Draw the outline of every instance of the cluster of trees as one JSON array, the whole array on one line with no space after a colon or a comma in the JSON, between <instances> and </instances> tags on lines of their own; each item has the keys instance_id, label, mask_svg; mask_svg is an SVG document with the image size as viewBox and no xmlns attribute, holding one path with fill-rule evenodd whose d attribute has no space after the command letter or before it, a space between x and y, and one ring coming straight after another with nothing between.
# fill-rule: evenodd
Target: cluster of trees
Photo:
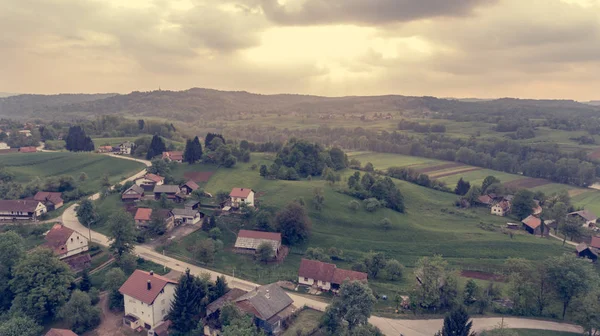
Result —
<instances>
[{"instance_id":1,"label":"cluster of trees","mask_svg":"<svg viewBox=\"0 0 600 336\"><path fill-rule=\"evenodd\" d=\"M397 281L402 279L404 272L404 266L394 259L387 259L383 253L370 252L357 262L353 264L352 269L356 271L367 273L370 279L384 278L390 281Z\"/></svg>"},{"instance_id":2,"label":"cluster of trees","mask_svg":"<svg viewBox=\"0 0 600 336\"><path fill-rule=\"evenodd\" d=\"M86 193L80 188L79 181L75 180L72 176L68 175L53 176L42 179L37 177L26 183L22 183L14 181L14 174L0 166L0 198L5 199L17 199L33 197L39 191L61 192L63 200L67 202L78 199Z\"/></svg>"},{"instance_id":3,"label":"cluster of trees","mask_svg":"<svg viewBox=\"0 0 600 336\"><path fill-rule=\"evenodd\" d=\"M402 119L397 126L398 130L412 130L418 133L446 133L446 126L442 124L432 124L428 123L422 124L418 122L409 121L409 120Z\"/></svg>"},{"instance_id":4,"label":"cluster of trees","mask_svg":"<svg viewBox=\"0 0 600 336\"><path fill-rule=\"evenodd\" d=\"M99 291L91 287L87 273L84 274L80 283L76 284L74 275L67 265L58 259L51 250L40 248L26 253L23 239L15 232L0 233L0 314L7 314L6 318L0 324L0 334L5 335L38 336L42 330L41 323L54 319L59 319L64 321L70 329L78 333L83 333L97 326L100 322L101 310L94 306L99 300Z\"/></svg>"},{"instance_id":5,"label":"cluster of trees","mask_svg":"<svg viewBox=\"0 0 600 336\"><path fill-rule=\"evenodd\" d=\"M87 136L83 128L77 125L69 128L67 136L65 138L65 148L70 151L77 151L75 152L84 151L94 151L95 147L93 142L91 138Z\"/></svg>"},{"instance_id":6,"label":"cluster of trees","mask_svg":"<svg viewBox=\"0 0 600 336\"><path fill-rule=\"evenodd\" d=\"M192 140L187 139L186 144L184 151L184 161L190 164L193 164L202 159L203 153L202 146L197 136Z\"/></svg>"},{"instance_id":7,"label":"cluster of trees","mask_svg":"<svg viewBox=\"0 0 600 336\"><path fill-rule=\"evenodd\" d=\"M27 136L18 132L22 128L16 128L9 131L10 135L4 132L0 132L0 141L6 142L9 147L14 148L27 147L31 146L35 147L39 146L41 138L39 131L35 128L31 128L31 136Z\"/></svg>"},{"instance_id":8,"label":"cluster of trees","mask_svg":"<svg viewBox=\"0 0 600 336\"><path fill-rule=\"evenodd\" d=\"M364 200L365 209L370 212L374 211L380 206L389 208L402 213L405 211L403 195L390 177L384 177L374 176L370 173L366 173L361 176L360 172L356 172L348 178L348 188L342 191L352 196Z\"/></svg>"},{"instance_id":9,"label":"cluster of trees","mask_svg":"<svg viewBox=\"0 0 600 336\"><path fill-rule=\"evenodd\" d=\"M277 169L278 174L280 167L284 166L294 171L291 174L299 175L300 177L315 176L321 175L325 168L328 167L336 171L348 167L348 159L346 154L339 148L335 147L327 150L318 144L309 142L305 140L291 139L278 153L274 164ZM269 173L275 172L275 169L269 169Z\"/></svg>"},{"instance_id":10,"label":"cluster of trees","mask_svg":"<svg viewBox=\"0 0 600 336\"><path fill-rule=\"evenodd\" d=\"M391 177L403 180L409 182L414 183L421 186L441 191L447 192L451 192L451 190L443 181L437 180L432 180L427 174L421 173L415 170L410 168L400 167L389 167L385 173L383 174ZM379 174L383 172L378 171Z\"/></svg>"}]
</instances>

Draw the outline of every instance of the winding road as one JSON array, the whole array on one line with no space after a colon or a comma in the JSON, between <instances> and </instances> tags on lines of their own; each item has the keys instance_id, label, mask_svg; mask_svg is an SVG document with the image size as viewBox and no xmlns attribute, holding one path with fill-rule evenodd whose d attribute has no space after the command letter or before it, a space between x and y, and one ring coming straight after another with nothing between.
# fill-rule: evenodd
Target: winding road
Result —
<instances>
[{"instance_id":1,"label":"winding road","mask_svg":"<svg viewBox=\"0 0 600 336\"><path fill-rule=\"evenodd\" d=\"M188 267L194 275L209 274L214 281L217 276L224 276L231 287L239 288L245 290L251 290L260 285L251 282L236 278L184 262L164 255L142 245L137 245L134 250L135 255L177 271L184 272ZM372 316L369 321L380 329L385 335L394 336L402 335L407 336L431 336L442 328L443 319L408 320L385 318L376 316ZM504 324L511 328L516 328L550 330L583 333L582 327L569 324L538 320L515 318L504 318ZM92 241L103 246L109 246L109 240L105 235L88 229L78 221L75 210L76 204L66 209L62 216L62 224L86 236L90 236ZM322 311L326 310L327 303L304 296L290 293L290 297L294 300L294 304L298 307L305 306ZM501 322L502 318L473 318L473 325L475 332L493 328ZM122 159L131 160L144 163L147 167L151 165L150 161L117 155L105 154ZM134 180L146 174L146 168L125 180L120 183ZM93 200L99 199L98 193L88 197Z\"/></svg>"}]
</instances>

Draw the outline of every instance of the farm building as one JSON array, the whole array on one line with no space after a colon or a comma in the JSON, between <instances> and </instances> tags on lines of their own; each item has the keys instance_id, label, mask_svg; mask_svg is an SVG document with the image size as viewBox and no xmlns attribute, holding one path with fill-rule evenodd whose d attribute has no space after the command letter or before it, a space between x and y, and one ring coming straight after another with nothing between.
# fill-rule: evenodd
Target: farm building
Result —
<instances>
[{"instance_id":1,"label":"farm building","mask_svg":"<svg viewBox=\"0 0 600 336\"><path fill-rule=\"evenodd\" d=\"M590 246L591 247L596 249L600 249L600 237L596 236L593 236L591 239Z\"/></svg>"},{"instance_id":2,"label":"farm building","mask_svg":"<svg viewBox=\"0 0 600 336\"><path fill-rule=\"evenodd\" d=\"M543 210L541 206L539 201L538 200L534 200L535 205L532 209L532 214L536 216L539 216L542 212Z\"/></svg>"},{"instance_id":3,"label":"farm building","mask_svg":"<svg viewBox=\"0 0 600 336\"><path fill-rule=\"evenodd\" d=\"M572 217L577 218L583 222L582 226L588 228L594 228L598 218L594 213L588 210L580 210L582 211L573 212L568 214L568 216Z\"/></svg>"},{"instance_id":4,"label":"farm building","mask_svg":"<svg viewBox=\"0 0 600 336\"><path fill-rule=\"evenodd\" d=\"M315 287L322 290L332 290L337 291L343 282L347 280L352 281L367 281L368 277L366 273L342 269L338 269L335 264L327 263L315 260L302 259L298 273L298 282L303 285Z\"/></svg>"},{"instance_id":5,"label":"farm building","mask_svg":"<svg viewBox=\"0 0 600 336\"><path fill-rule=\"evenodd\" d=\"M179 186L175 185L166 185L162 184L164 185L156 185L153 190L155 197L156 200L160 199L161 195L164 194L166 195L167 199L177 202L181 202L183 199L182 195L181 195Z\"/></svg>"},{"instance_id":6,"label":"farm building","mask_svg":"<svg viewBox=\"0 0 600 336\"><path fill-rule=\"evenodd\" d=\"M493 204L494 200L493 198L488 195L482 195L477 198L477 202L480 204L490 206Z\"/></svg>"},{"instance_id":7,"label":"farm building","mask_svg":"<svg viewBox=\"0 0 600 336\"><path fill-rule=\"evenodd\" d=\"M191 180L188 180L187 182L180 186L180 190L182 194L186 195L190 195L191 193L199 188L198 184Z\"/></svg>"},{"instance_id":8,"label":"farm building","mask_svg":"<svg viewBox=\"0 0 600 336\"><path fill-rule=\"evenodd\" d=\"M131 155L132 151L135 146L135 144L129 141L126 141L126 142L119 144L118 149L119 147L119 154L126 155Z\"/></svg>"},{"instance_id":9,"label":"farm building","mask_svg":"<svg viewBox=\"0 0 600 336\"><path fill-rule=\"evenodd\" d=\"M46 206L41 202L33 200L0 200L0 220L35 220L43 214L47 212Z\"/></svg>"},{"instance_id":10,"label":"farm building","mask_svg":"<svg viewBox=\"0 0 600 336\"><path fill-rule=\"evenodd\" d=\"M200 207L200 201L195 200L191 199L187 201L186 201L184 205L185 208L187 209L198 210Z\"/></svg>"},{"instance_id":11,"label":"farm building","mask_svg":"<svg viewBox=\"0 0 600 336\"><path fill-rule=\"evenodd\" d=\"M19 148L19 152L24 153L33 153L37 152L37 148L32 146L28 146L30 147L21 147Z\"/></svg>"},{"instance_id":12,"label":"farm building","mask_svg":"<svg viewBox=\"0 0 600 336\"><path fill-rule=\"evenodd\" d=\"M593 262L597 261L598 257L597 250L594 249L590 247L586 244L585 243L581 243L576 246L576 252L578 256L579 257L583 258L587 258L593 261Z\"/></svg>"},{"instance_id":13,"label":"farm building","mask_svg":"<svg viewBox=\"0 0 600 336\"><path fill-rule=\"evenodd\" d=\"M505 216L510 210L511 206L510 202L509 202L505 200L502 201L497 203L493 206L491 208L491 214L498 216Z\"/></svg>"},{"instance_id":14,"label":"farm building","mask_svg":"<svg viewBox=\"0 0 600 336\"><path fill-rule=\"evenodd\" d=\"M113 152L113 147L109 145L105 145L107 146L99 146L97 150L98 153L109 153Z\"/></svg>"},{"instance_id":15,"label":"farm building","mask_svg":"<svg viewBox=\"0 0 600 336\"><path fill-rule=\"evenodd\" d=\"M157 185L163 185L164 183L165 178L161 176L155 174L149 173L135 180L135 184L149 191L154 189L153 188Z\"/></svg>"},{"instance_id":16,"label":"farm building","mask_svg":"<svg viewBox=\"0 0 600 336\"><path fill-rule=\"evenodd\" d=\"M60 224L56 224L46 233L44 246L52 250L59 259L64 259L79 254L83 253L88 251L88 239L83 235L75 231Z\"/></svg>"},{"instance_id":17,"label":"farm building","mask_svg":"<svg viewBox=\"0 0 600 336\"><path fill-rule=\"evenodd\" d=\"M60 329L52 328L44 335L47 336L77 336L77 334L70 330L64 329Z\"/></svg>"},{"instance_id":18,"label":"farm building","mask_svg":"<svg viewBox=\"0 0 600 336\"><path fill-rule=\"evenodd\" d=\"M522 221L524 229L529 233L535 235L547 235L549 231L548 227L544 226L544 231L542 234L542 220L536 216L530 215Z\"/></svg>"},{"instance_id":19,"label":"farm building","mask_svg":"<svg viewBox=\"0 0 600 336\"><path fill-rule=\"evenodd\" d=\"M174 219L176 225L185 224L195 224L200 221L202 217L200 212L192 209L187 208L185 209L174 209L171 211L173 215Z\"/></svg>"},{"instance_id":20,"label":"farm building","mask_svg":"<svg viewBox=\"0 0 600 336\"><path fill-rule=\"evenodd\" d=\"M252 189L244 188L233 188L230 194L230 200L232 208L240 208L241 204L245 204L248 206L254 206L254 197L255 193Z\"/></svg>"},{"instance_id":21,"label":"farm building","mask_svg":"<svg viewBox=\"0 0 600 336\"><path fill-rule=\"evenodd\" d=\"M125 192L124 191L121 198L123 202L132 201L137 201L141 200L144 195L144 189L138 185L136 184L127 189Z\"/></svg>"},{"instance_id":22,"label":"farm building","mask_svg":"<svg viewBox=\"0 0 600 336\"><path fill-rule=\"evenodd\" d=\"M273 249L276 258L281 246L281 233L267 232L248 230L240 230L237 237L234 247L234 252L238 253L247 254L255 254L256 250L261 243L267 243L271 245Z\"/></svg>"},{"instance_id":23,"label":"farm building","mask_svg":"<svg viewBox=\"0 0 600 336\"><path fill-rule=\"evenodd\" d=\"M35 200L43 203L46 207L48 211L52 211L59 208L63 206L64 202L62 198L62 194L59 192L49 192L41 191L36 193L33 198Z\"/></svg>"},{"instance_id":24,"label":"farm building","mask_svg":"<svg viewBox=\"0 0 600 336\"><path fill-rule=\"evenodd\" d=\"M134 218L135 222L138 227L147 227L149 224L151 220L152 212L153 210L149 208L137 208Z\"/></svg>"},{"instance_id":25,"label":"farm building","mask_svg":"<svg viewBox=\"0 0 600 336\"><path fill-rule=\"evenodd\" d=\"M168 152L163 152L162 155L162 159L179 163L182 163L183 161L183 152L181 151L170 151Z\"/></svg>"},{"instance_id":26,"label":"farm building","mask_svg":"<svg viewBox=\"0 0 600 336\"><path fill-rule=\"evenodd\" d=\"M171 303L174 299L177 282L155 274L152 271L148 272L140 270L136 270L126 281L120 288L119 291L124 297L125 316L123 318L123 323L127 326L134 330L140 327L152 331L164 321L170 308Z\"/></svg>"}]
</instances>

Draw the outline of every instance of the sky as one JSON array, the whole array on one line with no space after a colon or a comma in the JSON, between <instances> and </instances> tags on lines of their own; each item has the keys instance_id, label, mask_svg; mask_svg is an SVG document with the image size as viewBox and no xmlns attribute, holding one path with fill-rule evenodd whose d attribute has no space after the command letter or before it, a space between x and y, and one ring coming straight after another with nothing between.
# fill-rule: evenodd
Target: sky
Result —
<instances>
[{"instance_id":1,"label":"sky","mask_svg":"<svg viewBox=\"0 0 600 336\"><path fill-rule=\"evenodd\" d=\"M147 91L158 89L181 90L197 87L265 93L297 93L333 96L394 94L422 96L495 98L504 97L573 99L582 101L600 99L600 0L0 0L0 88L0 92L27 93L78 93Z\"/></svg>"}]
</instances>

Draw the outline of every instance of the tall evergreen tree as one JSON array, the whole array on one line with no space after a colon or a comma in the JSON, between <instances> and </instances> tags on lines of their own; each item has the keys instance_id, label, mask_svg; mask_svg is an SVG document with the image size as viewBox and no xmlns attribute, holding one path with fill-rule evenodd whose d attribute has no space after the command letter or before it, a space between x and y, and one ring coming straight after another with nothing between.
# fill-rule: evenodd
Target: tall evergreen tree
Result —
<instances>
[{"instance_id":1,"label":"tall evergreen tree","mask_svg":"<svg viewBox=\"0 0 600 336\"><path fill-rule=\"evenodd\" d=\"M147 161L161 154L166 151L166 146L163 140L160 136L156 135L154 135L151 141L146 157Z\"/></svg>"},{"instance_id":2,"label":"tall evergreen tree","mask_svg":"<svg viewBox=\"0 0 600 336\"><path fill-rule=\"evenodd\" d=\"M190 164L193 164L195 161L193 151L193 146L192 141L188 139L187 141L186 139L186 143L184 151L184 161Z\"/></svg>"},{"instance_id":3,"label":"tall evergreen tree","mask_svg":"<svg viewBox=\"0 0 600 336\"><path fill-rule=\"evenodd\" d=\"M203 151L201 143L197 135L193 140L193 153L194 157L196 160L197 161L202 159Z\"/></svg>"},{"instance_id":4,"label":"tall evergreen tree","mask_svg":"<svg viewBox=\"0 0 600 336\"><path fill-rule=\"evenodd\" d=\"M173 323L173 329L178 332L182 333L186 333L194 329L197 325L197 321L200 316L203 300L207 294L207 285L202 279L190 274L190 270L187 268L185 274L181 276L177 285L173 302L171 304L171 309L169 313L169 318Z\"/></svg>"},{"instance_id":5,"label":"tall evergreen tree","mask_svg":"<svg viewBox=\"0 0 600 336\"><path fill-rule=\"evenodd\" d=\"M471 332L472 325L472 321L470 321L470 317L463 306L459 306L458 308L450 312L444 319L444 324L441 332L441 336L475 336L475 333Z\"/></svg>"},{"instance_id":6,"label":"tall evergreen tree","mask_svg":"<svg viewBox=\"0 0 600 336\"><path fill-rule=\"evenodd\" d=\"M454 189L455 194L462 196L466 195L469 190L471 186L469 182L468 181L464 181L463 178L460 178L457 183L455 190Z\"/></svg>"},{"instance_id":7,"label":"tall evergreen tree","mask_svg":"<svg viewBox=\"0 0 600 336\"><path fill-rule=\"evenodd\" d=\"M82 275L81 280L79 284L79 289L84 292L89 292L92 287L92 284L90 278L88 269L87 268L83 271Z\"/></svg>"},{"instance_id":8,"label":"tall evergreen tree","mask_svg":"<svg viewBox=\"0 0 600 336\"><path fill-rule=\"evenodd\" d=\"M70 151L94 151L94 144L90 137L85 134L85 132L81 126L73 126L69 128L68 136L65 139L65 148Z\"/></svg>"}]
</instances>

